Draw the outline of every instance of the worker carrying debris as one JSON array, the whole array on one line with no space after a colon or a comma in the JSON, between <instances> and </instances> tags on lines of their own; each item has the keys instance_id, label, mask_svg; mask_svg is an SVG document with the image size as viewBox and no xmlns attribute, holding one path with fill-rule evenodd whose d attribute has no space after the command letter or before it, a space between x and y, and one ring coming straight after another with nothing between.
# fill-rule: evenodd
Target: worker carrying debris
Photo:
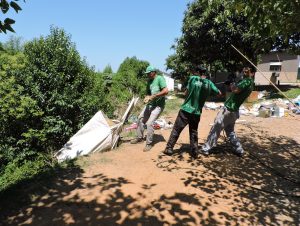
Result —
<instances>
[{"instance_id":1,"label":"worker carrying debris","mask_svg":"<svg viewBox=\"0 0 300 226\"><path fill-rule=\"evenodd\" d=\"M213 147L217 145L217 141L219 137L222 130L224 129L228 138L234 149L235 154L241 157L243 155L244 151L241 144L234 131L235 122L239 117L239 108L241 105L251 93L253 89L254 83L253 79L254 75L254 70L249 67L243 67L244 79L237 84L233 83L232 82L230 86L232 93L229 97L225 102L223 108L221 108L216 117L214 123L212 127L205 143L202 147L202 154L208 155Z\"/></svg>"},{"instance_id":2,"label":"worker carrying debris","mask_svg":"<svg viewBox=\"0 0 300 226\"><path fill-rule=\"evenodd\" d=\"M149 80L147 86L147 95L144 100L145 106L140 114L138 118L137 137L130 142L135 145L136 143L143 142L143 134L146 127L147 132L146 145L143 151L149 151L153 146L153 139L154 129L152 125L155 120L159 117L165 106L165 97L168 93L167 85L164 77L157 74L157 70L152 66L148 66L145 72L148 76Z\"/></svg>"}]
</instances>

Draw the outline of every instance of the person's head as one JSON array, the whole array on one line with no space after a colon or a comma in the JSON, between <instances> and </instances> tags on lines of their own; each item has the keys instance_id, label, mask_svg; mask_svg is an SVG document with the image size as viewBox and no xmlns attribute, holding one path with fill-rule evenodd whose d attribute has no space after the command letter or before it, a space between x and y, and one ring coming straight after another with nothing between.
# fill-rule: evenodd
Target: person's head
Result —
<instances>
[{"instance_id":1,"label":"person's head","mask_svg":"<svg viewBox=\"0 0 300 226\"><path fill-rule=\"evenodd\" d=\"M255 73L255 71L253 67L250 67L250 76L253 77L254 77Z\"/></svg>"},{"instance_id":2,"label":"person's head","mask_svg":"<svg viewBox=\"0 0 300 226\"><path fill-rule=\"evenodd\" d=\"M147 74L148 77L152 79L156 76L156 71L157 71L153 66L149 65L146 69L145 74Z\"/></svg>"},{"instance_id":3,"label":"person's head","mask_svg":"<svg viewBox=\"0 0 300 226\"><path fill-rule=\"evenodd\" d=\"M249 67L244 67L243 70L243 76L248 78L249 77L251 76L251 68Z\"/></svg>"},{"instance_id":4,"label":"person's head","mask_svg":"<svg viewBox=\"0 0 300 226\"><path fill-rule=\"evenodd\" d=\"M204 67L200 65L198 65L194 67L193 70L195 74L200 76L202 78L206 78L207 76L206 71L207 73L207 69Z\"/></svg>"}]
</instances>

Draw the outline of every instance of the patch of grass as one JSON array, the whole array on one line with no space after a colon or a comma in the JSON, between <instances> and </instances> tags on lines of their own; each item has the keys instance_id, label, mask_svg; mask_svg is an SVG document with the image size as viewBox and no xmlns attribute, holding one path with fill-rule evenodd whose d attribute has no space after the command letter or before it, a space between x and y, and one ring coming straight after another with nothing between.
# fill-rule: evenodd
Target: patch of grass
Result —
<instances>
[{"instance_id":1,"label":"patch of grass","mask_svg":"<svg viewBox=\"0 0 300 226\"><path fill-rule=\"evenodd\" d=\"M78 159L76 161L77 165L82 168L86 168L90 166L101 164L107 164L112 162L113 161L106 156L102 154L104 153L95 153L91 155L78 157ZM93 155L95 156L92 156Z\"/></svg>"},{"instance_id":2,"label":"patch of grass","mask_svg":"<svg viewBox=\"0 0 300 226\"><path fill-rule=\"evenodd\" d=\"M293 99L300 95L300 88L294 88L290 89L286 91L283 92L288 98ZM276 92L275 93L271 93L269 97L266 99L274 99L281 98L285 98L285 96L280 93Z\"/></svg>"},{"instance_id":3,"label":"patch of grass","mask_svg":"<svg viewBox=\"0 0 300 226\"><path fill-rule=\"evenodd\" d=\"M300 88L296 88L289 90L285 92L284 92L286 96L293 99L294 98L295 98L300 95Z\"/></svg>"},{"instance_id":4,"label":"patch of grass","mask_svg":"<svg viewBox=\"0 0 300 226\"><path fill-rule=\"evenodd\" d=\"M184 99L182 98L177 98L175 99L168 99L166 102L165 108L163 112L162 111L162 115L167 115L171 113L178 112L180 108L180 107L184 101Z\"/></svg>"},{"instance_id":5,"label":"patch of grass","mask_svg":"<svg viewBox=\"0 0 300 226\"><path fill-rule=\"evenodd\" d=\"M121 137L124 138L129 138L136 137L136 129L133 129L128 131L124 131L121 133ZM125 127L126 129L126 126Z\"/></svg>"}]
</instances>

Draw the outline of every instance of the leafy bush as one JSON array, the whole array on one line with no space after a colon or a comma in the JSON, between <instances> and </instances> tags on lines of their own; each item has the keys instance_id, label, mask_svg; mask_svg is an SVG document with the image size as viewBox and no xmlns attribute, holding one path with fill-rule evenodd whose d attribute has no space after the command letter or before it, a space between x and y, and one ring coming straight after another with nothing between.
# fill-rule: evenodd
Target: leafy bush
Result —
<instances>
[{"instance_id":1,"label":"leafy bush","mask_svg":"<svg viewBox=\"0 0 300 226\"><path fill-rule=\"evenodd\" d=\"M126 58L120 66L116 74L112 78L112 83L110 91L108 97L108 101L111 109L117 109L114 113L115 116L119 116L123 112L124 108L122 108L126 102L130 100L134 96L141 96L145 94L146 86L146 77L144 73L145 69L149 64L148 62L139 60L135 57L130 58Z\"/></svg>"}]
</instances>

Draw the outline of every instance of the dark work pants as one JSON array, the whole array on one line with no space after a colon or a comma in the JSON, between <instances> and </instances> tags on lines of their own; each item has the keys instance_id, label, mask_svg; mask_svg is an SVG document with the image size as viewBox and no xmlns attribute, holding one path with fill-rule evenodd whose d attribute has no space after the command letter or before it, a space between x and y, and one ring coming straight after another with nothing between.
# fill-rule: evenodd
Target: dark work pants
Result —
<instances>
[{"instance_id":1,"label":"dark work pants","mask_svg":"<svg viewBox=\"0 0 300 226\"><path fill-rule=\"evenodd\" d=\"M191 151L196 151L198 148L198 126L200 119L200 115L197 115L186 112L182 110L180 110L177 117L173 128L168 141L166 148L170 149L174 149L173 148L176 143L178 139L180 134L187 124L189 125L189 129L190 141Z\"/></svg>"}]
</instances>

